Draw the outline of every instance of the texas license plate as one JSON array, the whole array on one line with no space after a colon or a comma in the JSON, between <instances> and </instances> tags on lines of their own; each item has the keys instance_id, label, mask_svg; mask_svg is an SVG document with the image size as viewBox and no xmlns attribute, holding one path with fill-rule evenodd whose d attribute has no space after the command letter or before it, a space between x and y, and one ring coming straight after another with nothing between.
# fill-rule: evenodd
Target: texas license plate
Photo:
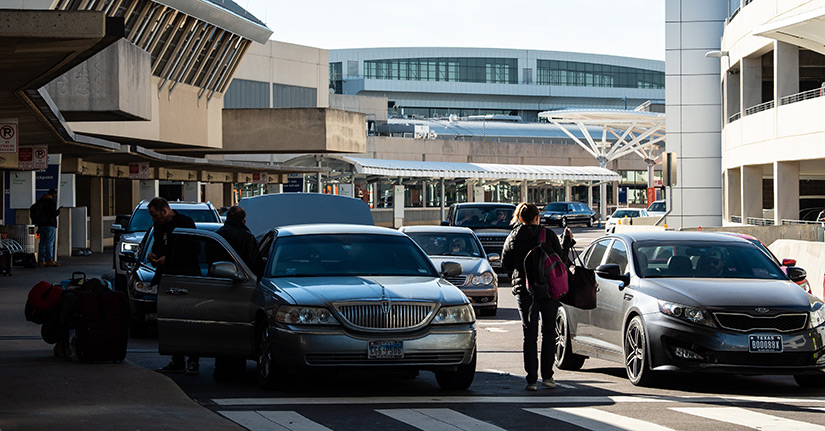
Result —
<instances>
[{"instance_id":1,"label":"texas license plate","mask_svg":"<svg viewBox=\"0 0 825 431\"><path fill-rule=\"evenodd\" d=\"M753 352L757 353L762 352L769 352L774 353L783 351L783 343L781 335L749 335L749 352Z\"/></svg>"},{"instance_id":2,"label":"texas license plate","mask_svg":"<svg viewBox=\"0 0 825 431\"><path fill-rule=\"evenodd\" d=\"M369 341L368 350L368 359L394 359L403 358L403 346L402 341L388 340L378 340L376 341Z\"/></svg>"}]
</instances>

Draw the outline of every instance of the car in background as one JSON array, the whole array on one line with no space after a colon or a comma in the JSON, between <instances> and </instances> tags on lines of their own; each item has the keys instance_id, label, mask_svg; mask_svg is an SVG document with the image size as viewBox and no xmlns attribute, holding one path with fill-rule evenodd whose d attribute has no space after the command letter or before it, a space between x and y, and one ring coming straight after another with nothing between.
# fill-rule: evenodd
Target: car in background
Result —
<instances>
[{"instance_id":1,"label":"car in background","mask_svg":"<svg viewBox=\"0 0 825 431\"><path fill-rule=\"evenodd\" d=\"M487 255L494 254L501 255L505 240L513 228L510 224L516 205L507 203L494 203L468 202L452 204L449 208L446 220L442 221L442 226L458 226L472 229L480 241ZM491 262L493 269L501 276L510 277L503 271L500 260Z\"/></svg>"},{"instance_id":2,"label":"car in background","mask_svg":"<svg viewBox=\"0 0 825 431\"><path fill-rule=\"evenodd\" d=\"M542 225L557 225L562 227L566 227L570 224L584 224L590 228L598 218L598 215L584 203L576 202L553 202L544 206L540 213L540 220Z\"/></svg>"},{"instance_id":3,"label":"car in background","mask_svg":"<svg viewBox=\"0 0 825 431\"><path fill-rule=\"evenodd\" d=\"M396 230L375 226L368 206L358 199L322 194L290 193L259 196L238 204L247 211L247 225L264 249L265 270L258 279L226 241L216 233L201 229L175 229L166 269L158 289L158 350L161 355L180 354L224 358L224 364L235 364L244 370L247 358L257 362L257 379L264 388L280 385L285 372L292 370L386 369L410 372L433 371L440 386L446 389L465 389L472 384L476 366L476 336L475 314L467 296L445 279L462 274L459 263L444 261L439 269L410 237ZM316 223L324 214L329 221L350 220L340 203L346 198L362 215L363 223ZM304 224L284 225L284 220L306 220L309 213L314 220Z\"/></svg>"},{"instance_id":4,"label":"car in background","mask_svg":"<svg viewBox=\"0 0 825 431\"><path fill-rule=\"evenodd\" d=\"M500 260L500 256L494 253L487 255L484 250L480 241L471 229L462 227L438 226L411 226L398 229L413 239L431 259L437 268L443 262L452 261L461 264L462 274L447 278L447 281L460 288L468 298L479 315L488 316L495 316L497 311L498 289L498 278L490 263Z\"/></svg>"},{"instance_id":5,"label":"car in background","mask_svg":"<svg viewBox=\"0 0 825 431\"><path fill-rule=\"evenodd\" d=\"M791 266L786 274L757 246L743 238L704 232L674 232L658 231L614 234L595 240L582 255L583 266L595 270L598 286L597 307L592 310L583 310L564 305L559 308L555 327L558 338L555 361L558 368L568 370L581 369L587 357L604 359L622 364L631 383L641 386L655 384L660 372L706 372L754 375L792 375L799 386L825 388L825 307L821 300L799 289L795 283L805 271Z\"/></svg>"},{"instance_id":6,"label":"car in background","mask_svg":"<svg viewBox=\"0 0 825 431\"><path fill-rule=\"evenodd\" d=\"M605 231L607 234L614 233L619 222L619 220L624 220L622 223L633 223L629 220L625 220L639 217L648 217L649 215L645 209L633 208L619 208L607 219L605 226Z\"/></svg>"},{"instance_id":7,"label":"car in background","mask_svg":"<svg viewBox=\"0 0 825 431\"><path fill-rule=\"evenodd\" d=\"M769 249L768 247L757 238L747 234L730 232L718 232L718 233L742 238L748 240L759 248L775 262L787 275L788 268L796 266L796 260L791 258L785 258L780 261ZM811 295L812 291L809 283L807 279L807 273L805 276L795 282L804 290Z\"/></svg>"},{"instance_id":8,"label":"car in background","mask_svg":"<svg viewBox=\"0 0 825 431\"><path fill-rule=\"evenodd\" d=\"M156 272L156 266L148 258L154 243L153 227L150 227L135 250L120 251L120 260L130 267L126 277L126 292L129 298L131 312L130 317L130 334L139 337L146 336L153 330L157 328L157 285L153 282ZM196 228L211 231L215 231L221 227L222 223L207 223L197 222Z\"/></svg>"},{"instance_id":9,"label":"car in background","mask_svg":"<svg viewBox=\"0 0 825 431\"><path fill-rule=\"evenodd\" d=\"M148 209L148 201L141 201L135 208L125 224L115 224L111 225L111 231L115 236L113 265L115 273L115 290L124 291L126 286L127 273L130 269L129 264L120 259L120 253L126 251L136 251L146 232L154 224ZM196 222L213 222L217 223L221 221L219 214L212 204L208 202L169 202L170 208L191 218Z\"/></svg>"},{"instance_id":10,"label":"car in background","mask_svg":"<svg viewBox=\"0 0 825 431\"><path fill-rule=\"evenodd\" d=\"M666 200L656 200L650 204L646 210L649 216L656 217L660 217L666 214L667 210L666 205Z\"/></svg>"}]
</instances>

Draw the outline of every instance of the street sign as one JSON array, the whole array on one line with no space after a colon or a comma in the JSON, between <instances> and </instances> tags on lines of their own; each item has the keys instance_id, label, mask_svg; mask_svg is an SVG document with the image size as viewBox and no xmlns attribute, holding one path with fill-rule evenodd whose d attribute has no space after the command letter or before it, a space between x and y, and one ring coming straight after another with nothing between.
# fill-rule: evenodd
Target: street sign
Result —
<instances>
[{"instance_id":1,"label":"street sign","mask_svg":"<svg viewBox=\"0 0 825 431\"><path fill-rule=\"evenodd\" d=\"M0 153L18 153L18 121L15 117L14 119L0 119Z\"/></svg>"},{"instance_id":2,"label":"street sign","mask_svg":"<svg viewBox=\"0 0 825 431\"><path fill-rule=\"evenodd\" d=\"M21 170L33 170L33 147L20 147L18 150L18 168Z\"/></svg>"},{"instance_id":3,"label":"street sign","mask_svg":"<svg viewBox=\"0 0 825 431\"><path fill-rule=\"evenodd\" d=\"M129 168L129 179L149 179L150 175L149 174L149 163L130 163Z\"/></svg>"},{"instance_id":4,"label":"street sign","mask_svg":"<svg viewBox=\"0 0 825 431\"><path fill-rule=\"evenodd\" d=\"M48 167L48 148L44 146L36 146L32 148L32 159L33 169L38 171L42 170L46 170Z\"/></svg>"},{"instance_id":5,"label":"street sign","mask_svg":"<svg viewBox=\"0 0 825 431\"><path fill-rule=\"evenodd\" d=\"M253 173L252 183L255 184L267 184L268 182L268 174L266 173Z\"/></svg>"}]
</instances>

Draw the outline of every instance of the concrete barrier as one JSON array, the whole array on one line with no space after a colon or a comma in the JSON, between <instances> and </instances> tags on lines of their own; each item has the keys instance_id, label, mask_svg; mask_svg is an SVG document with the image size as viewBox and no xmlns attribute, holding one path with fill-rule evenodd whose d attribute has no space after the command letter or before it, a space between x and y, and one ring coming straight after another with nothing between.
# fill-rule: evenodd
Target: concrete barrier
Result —
<instances>
[{"instance_id":1,"label":"concrete barrier","mask_svg":"<svg viewBox=\"0 0 825 431\"><path fill-rule=\"evenodd\" d=\"M778 259L791 258L797 260L797 266L806 270L808 282L810 283L813 294L820 298L825 297L825 292L823 292L823 281L825 278L825 242L817 242L780 239L770 244L769 249Z\"/></svg>"},{"instance_id":2,"label":"concrete barrier","mask_svg":"<svg viewBox=\"0 0 825 431\"><path fill-rule=\"evenodd\" d=\"M804 241L823 242L823 227L819 225L806 224L806 225L755 226L753 225L732 226L714 227L702 227L701 230L711 232L731 232L747 234L756 237L766 244L771 244L780 239L788 239ZM693 231L700 230L700 228L682 228L681 231Z\"/></svg>"}]
</instances>

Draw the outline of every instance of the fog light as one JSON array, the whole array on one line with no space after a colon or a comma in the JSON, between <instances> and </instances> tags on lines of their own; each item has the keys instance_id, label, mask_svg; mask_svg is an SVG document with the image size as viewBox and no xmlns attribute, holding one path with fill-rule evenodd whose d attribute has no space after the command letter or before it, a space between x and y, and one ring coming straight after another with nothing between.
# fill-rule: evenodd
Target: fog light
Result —
<instances>
[{"instance_id":1,"label":"fog light","mask_svg":"<svg viewBox=\"0 0 825 431\"><path fill-rule=\"evenodd\" d=\"M676 356L683 359L696 360L703 360L704 358L703 356L697 353L687 349L679 347L675 347L673 351Z\"/></svg>"}]
</instances>

